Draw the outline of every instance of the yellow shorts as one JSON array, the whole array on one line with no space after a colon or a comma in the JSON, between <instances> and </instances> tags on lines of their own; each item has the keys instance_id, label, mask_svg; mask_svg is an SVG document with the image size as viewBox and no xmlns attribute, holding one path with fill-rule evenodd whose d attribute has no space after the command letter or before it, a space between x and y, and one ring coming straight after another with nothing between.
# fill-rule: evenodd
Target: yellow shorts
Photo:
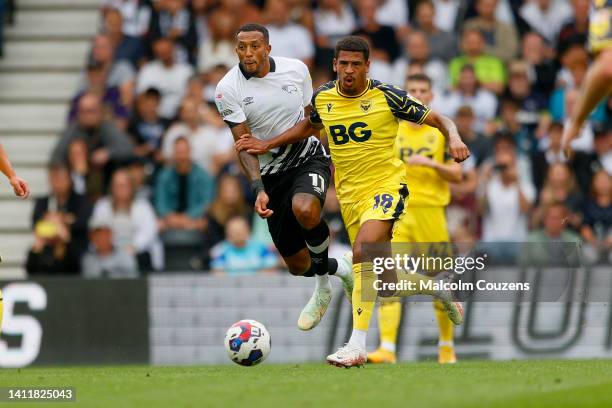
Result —
<instances>
[{"instance_id":1,"label":"yellow shorts","mask_svg":"<svg viewBox=\"0 0 612 408\"><path fill-rule=\"evenodd\" d=\"M408 196L408 189L405 184L401 184L399 188L380 189L380 191L372 192L371 196L355 202L347 203L341 203L341 212L351 244L353 245L362 224L369 220L397 220L403 217L406 197Z\"/></svg>"},{"instance_id":2,"label":"yellow shorts","mask_svg":"<svg viewBox=\"0 0 612 408\"><path fill-rule=\"evenodd\" d=\"M449 242L449 237L445 209L445 207L412 207L408 205L406 213L396 224L393 242L407 242L411 243L426 242Z\"/></svg>"}]
</instances>

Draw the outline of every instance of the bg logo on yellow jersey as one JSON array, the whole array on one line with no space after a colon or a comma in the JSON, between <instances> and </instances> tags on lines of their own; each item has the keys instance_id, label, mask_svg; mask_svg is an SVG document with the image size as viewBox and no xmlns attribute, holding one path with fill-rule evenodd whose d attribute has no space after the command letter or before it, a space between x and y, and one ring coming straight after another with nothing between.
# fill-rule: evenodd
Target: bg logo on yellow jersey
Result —
<instances>
[{"instance_id":1,"label":"bg logo on yellow jersey","mask_svg":"<svg viewBox=\"0 0 612 408\"><path fill-rule=\"evenodd\" d=\"M346 127L341 124L337 125L333 125L329 127L329 134L333 140L335 145L340 145L345 144L352 140L356 142L364 142L371 138L372 133L371 130L367 129L367 123L361 122L355 122L349 126L348 131ZM359 131L360 135L357 135L356 131Z\"/></svg>"}]
</instances>

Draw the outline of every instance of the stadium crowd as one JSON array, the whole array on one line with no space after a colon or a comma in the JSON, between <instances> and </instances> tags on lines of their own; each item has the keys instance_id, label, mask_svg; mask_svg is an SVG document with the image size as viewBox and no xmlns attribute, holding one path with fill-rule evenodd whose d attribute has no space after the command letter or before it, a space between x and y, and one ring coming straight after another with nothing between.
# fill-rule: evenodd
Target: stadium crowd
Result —
<instances>
[{"instance_id":1,"label":"stadium crowd","mask_svg":"<svg viewBox=\"0 0 612 408\"><path fill-rule=\"evenodd\" d=\"M50 194L36 202L32 223L36 240L28 255L26 268L30 274L69 273L90 277L105 276L127 277L158 270L208 270L218 273L241 274L280 267L263 219L253 215L251 190L237 163L231 134L214 107L215 85L237 61L233 46L236 29L245 22L258 22L268 26L273 55L299 58L309 66L315 87L334 78L331 66L335 41L351 33L365 37L372 46L370 77L403 87L406 75L422 72L432 78L435 95L432 107L454 119L473 156L463 165L464 180L451 186L453 200L448 210L450 234L455 241L519 242L531 240L584 241L591 249L591 260L609 262L612 245L612 129L610 100L597 108L574 145L575 155L568 160L561 150L561 132L591 59L586 47L590 0L264 0L102 0L99 33L95 36L66 120L66 127L52 155L48 169ZM325 214L334 238L330 256L343 253L348 244L333 186L328 191Z\"/></svg>"}]
</instances>

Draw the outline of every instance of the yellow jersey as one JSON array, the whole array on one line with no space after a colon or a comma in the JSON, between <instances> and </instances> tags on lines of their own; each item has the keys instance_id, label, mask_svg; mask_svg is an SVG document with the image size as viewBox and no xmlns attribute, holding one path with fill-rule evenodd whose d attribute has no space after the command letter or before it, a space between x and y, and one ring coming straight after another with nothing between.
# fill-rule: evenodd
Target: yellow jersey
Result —
<instances>
[{"instance_id":1,"label":"yellow jersey","mask_svg":"<svg viewBox=\"0 0 612 408\"><path fill-rule=\"evenodd\" d=\"M312 99L312 110L310 121L315 124L323 124L329 143L331 157L335 167L335 179L338 198L341 203L351 203L372 198L373 194L384 190L396 192L401 184L406 184L406 174L403 163L395 156L394 147L398 131L398 118L421 124L431 110L402 89L368 78L367 88L359 95L351 96L342 94L336 81L331 81L316 90Z\"/></svg>"},{"instance_id":2,"label":"yellow jersey","mask_svg":"<svg viewBox=\"0 0 612 408\"><path fill-rule=\"evenodd\" d=\"M604 49L612 47L612 0L594 0L592 10L589 20L589 45L592 52L597 53Z\"/></svg>"},{"instance_id":3,"label":"yellow jersey","mask_svg":"<svg viewBox=\"0 0 612 408\"><path fill-rule=\"evenodd\" d=\"M446 139L438 129L425 125L416 128L403 120L400 124L395 148L396 156L404 162L408 161L411 156L419 154L430 158L439 163L446 163L452 161L447 148ZM448 182L441 177L435 169L425 166L405 164L410 196L408 202L409 206L430 207L447 206L450 201L450 190Z\"/></svg>"}]
</instances>

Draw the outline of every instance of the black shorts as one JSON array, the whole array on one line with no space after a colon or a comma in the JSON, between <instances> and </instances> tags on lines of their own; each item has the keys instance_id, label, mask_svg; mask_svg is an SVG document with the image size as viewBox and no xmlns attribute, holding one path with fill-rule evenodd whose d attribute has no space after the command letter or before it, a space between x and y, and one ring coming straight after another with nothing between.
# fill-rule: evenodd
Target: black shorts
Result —
<instances>
[{"instance_id":1,"label":"black shorts","mask_svg":"<svg viewBox=\"0 0 612 408\"><path fill-rule=\"evenodd\" d=\"M292 210L292 197L298 193L306 193L316 196L320 201L322 208L331 177L330 164L330 159L324 156L315 156L304 164L280 174L262 176L262 180L269 198L268 208L274 211L273 215L267 219L268 227L274 243L280 254L284 257L292 256L307 246L302 234L302 229Z\"/></svg>"}]
</instances>

